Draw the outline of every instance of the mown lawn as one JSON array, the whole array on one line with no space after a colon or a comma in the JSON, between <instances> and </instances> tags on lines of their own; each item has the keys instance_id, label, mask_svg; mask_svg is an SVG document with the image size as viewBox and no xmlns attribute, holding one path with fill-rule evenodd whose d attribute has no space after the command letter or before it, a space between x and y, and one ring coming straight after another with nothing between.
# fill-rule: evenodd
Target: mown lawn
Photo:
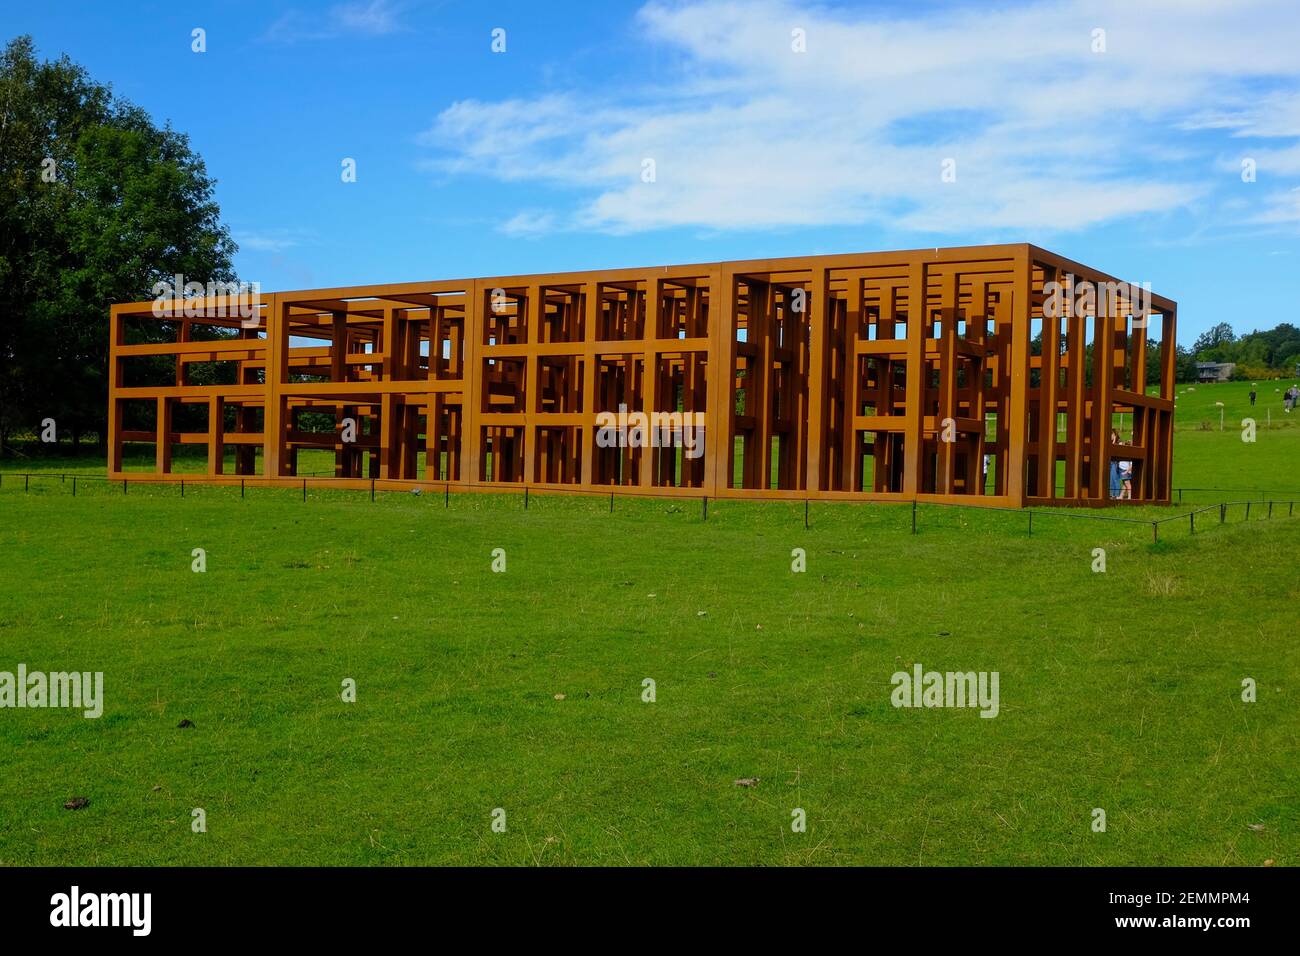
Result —
<instances>
[{"instance_id":1,"label":"mown lawn","mask_svg":"<svg viewBox=\"0 0 1300 956\"><path fill-rule=\"evenodd\" d=\"M806 531L802 505L711 503L706 523L697 504L595 499L514 496L368 495L353 493L220 489L119 487L37 480L27 493L12 473L33 463L10 464L0 490L0 669L104 671L106 712L95 721L66 710L0 709L0 864L1163 864L1294 865L1299 858L1300 520L1243 511L1164 525L1154 547L1149 525L1039 516L1029 537L1025 515L922 507L915 537L909 507L815 505ZM1299 490L1300 427L1276 428L1248 446L1237 432L1200 431L1180 418L1202 395L1181 396L1176 484ZM970 709L894 709L890 676L918 662L928 670L998 671L1001 713L989 720ZM807 549L807 573L791 573L791 549ZM192 548L206 549L207 572L191 572ZM192 809L206 810L207 833L191 832ZM793 809L807 811L807 833L791 832ZM1257 681L1257 702L1241 701L1243 678ZM339 699L344 678L356 680L356 703ZM1107 811L1106 833L1092 832L1093 808ZM1093 548L1106 549L1107 571L1093 573ZM506 573L491 571L494 548L506 551ZM1136 509L1107 514L1159 516L1179 510ZM490 829L495 808L506 810L506 832ZM656 681L656 702L642 702L644 678ZM90 798L85 809L62 809L72 796Z\"/></svg>"}]
</instances>

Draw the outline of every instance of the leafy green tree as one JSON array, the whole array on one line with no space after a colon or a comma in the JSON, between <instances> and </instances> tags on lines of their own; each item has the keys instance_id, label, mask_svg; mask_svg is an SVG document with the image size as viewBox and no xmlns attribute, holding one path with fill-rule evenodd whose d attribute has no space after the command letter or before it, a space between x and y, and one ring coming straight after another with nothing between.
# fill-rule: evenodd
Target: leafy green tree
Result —
<instances>
[{"instance_id":1,"label":"leafy green tree","mask_svg":"<svg viewBox=\"0 0 1300 956\"><path fill-rule=\"evenodd\" d=\"M236 248L220 218L211 179L183 133L155 125L146 112L116 96L68 58L39 62L30 36L13 39L0 54L0 455L9 436L37 428L41 418L52 417L75 442L90 431L104 439L109 304L152 298L153 283L179 273L188 281L234 280L231 258Z\"/></svg>"},{"instance_id":2,"label":"leafy green tree","mask_svg":"<svg viewBox=\"0 0 1300 956\"><path fill-rule=\"evenodd\" d=\"M1192 353L1199 357L1204 353L1224 343L1232 343L1235 339L1235 335L1230 325L1226 322L1217 324L1199 336L1195 341L1192 347ZM1213 361L1217 359L1207 359L1207 361Z\"/></svg>"}]
</instances>

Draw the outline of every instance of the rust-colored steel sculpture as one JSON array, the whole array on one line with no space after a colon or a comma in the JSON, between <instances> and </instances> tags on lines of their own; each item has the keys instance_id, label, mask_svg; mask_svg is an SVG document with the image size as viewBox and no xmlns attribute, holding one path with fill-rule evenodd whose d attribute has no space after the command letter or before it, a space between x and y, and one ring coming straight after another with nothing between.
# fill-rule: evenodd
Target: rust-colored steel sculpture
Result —
<instances>
[{"instance_id":1,"label":"rust-colored steel sculpture","mask_svg":"<svg viewBox=\"0 0 1300 956\"><path fill-rule=\"evenodd\" d=\"M1132 500L1168 503L1171 483L1176 303L1031 245L1016 244L395 284L256 295L241 318L228 295L112 306L109 475L120 479L168 480L174 444L207 444L207 480L296 479L300 449L332 451L336 487L448 486L453 490L535 489L695 496L930 501L1007 506L1109 503L1111 460L1133 462ZM123 470L125 442L156 444L153 472ZM1159 382L1147 382L1147 329L1160 322ZM161 322L175 341L159 343L141 325Z\"/></svg>"}]
</instances>

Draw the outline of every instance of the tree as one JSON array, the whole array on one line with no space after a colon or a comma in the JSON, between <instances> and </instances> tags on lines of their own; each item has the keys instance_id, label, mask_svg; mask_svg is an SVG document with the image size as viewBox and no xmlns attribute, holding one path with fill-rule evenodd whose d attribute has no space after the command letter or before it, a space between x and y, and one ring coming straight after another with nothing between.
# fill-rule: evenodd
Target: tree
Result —
<instances>
[{"instance_id":1,"label":"tree","mask_svg":"<svg viewBox=\"0 0 1300 956\"><path fill-rule=\"evenodd\" d=\"M1195 341L1191 350L1194 355L1199 356L1204 352L1224 343L1232 343L1235 339L1235 335L1230 325L1226 322L1217 324L1199 336Z\"/></svg>"},{"instance_id":2,"label":"tree","mask_svg":"<svg viewBox=\"0 0 1300 956\"><path fill-rule=\"evenodd\" d=\"M147 113L118 97L66 57L39 63L30 36L13 39L0 55L0 455L7 438L50 417L75 441L90 430L105 438L108 308L113 302L149 300L155 282L181 272L187 281L232 281L234 244L220 218L211 179L183 133L155 125Z\"/></svg>"}]
</instances>

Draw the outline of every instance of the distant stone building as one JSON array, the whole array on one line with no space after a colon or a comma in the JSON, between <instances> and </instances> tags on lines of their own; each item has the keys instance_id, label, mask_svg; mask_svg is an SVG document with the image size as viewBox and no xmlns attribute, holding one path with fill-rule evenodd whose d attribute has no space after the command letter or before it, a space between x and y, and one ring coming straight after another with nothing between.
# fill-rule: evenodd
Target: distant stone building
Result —
<instances>
[{"instance_id":1,"label":"distant stone building","mask_svg":"<svg viewBox=\"0 0 1300 956\"><path fill-rule=\"evenodd\" d=\"M1198 382L1204 383L1223 382L1231 380L1235 367L1235 363L1198 362L1197 367Z\"/></svg>"}]
</instances>

